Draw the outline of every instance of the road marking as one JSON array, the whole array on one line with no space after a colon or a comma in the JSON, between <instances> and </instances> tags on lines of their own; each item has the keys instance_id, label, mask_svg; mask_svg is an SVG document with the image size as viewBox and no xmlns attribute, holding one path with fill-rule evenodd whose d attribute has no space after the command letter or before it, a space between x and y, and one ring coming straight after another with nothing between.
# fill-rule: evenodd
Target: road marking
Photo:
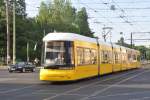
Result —
<instances>
[{"instance_id":1,"label":"road marking","mask_svg":"<svg viewBox=\"0 0 150 100\"><path fill-rule=\"evenodd\" d=\"M117 85L127 81L136 77L150 71L150 70L147 70L141 73L139 73L130 77L120 81L116 83L105 88L99 91L97 91L90 95L81 99L78 100L86 100L90 98L91 97L93 97L103 92L104 92L113 87L113 85Z\"/></svg>"},{"instance_id":2,"label":"road marking","mask_svg":"<svg viewBox=\"0 0 150 100\"><path fill-rule=\"evenodd\" d=\"M135 95L148 92L149 94L150 92L150 91L141 91L143 92L139 92L129 93L120 93L109 95L102 96L96 97L91 97L94 98L100 98L98 99L103 98L111 97L120 96L124 96L131 95Z\"/></svg>"},{"instance_id":3,"label":"road marking","mask_svg":"<svg viewBox=\"0 0 150 100\"><path fill-rule=\"evenodd\" d=\"M150 97L145 97L141 98L129 99L130 100L146 100L146 99L150 100Z\"/></svg>"},{"instance_id":4,"label":"road marking","mask_svg":"<svg viewBox=\"0 0 150 100\"><path fill-rule=\"evenodd\" d=\"M121 93L109 95L102 96L96 97L91 97L94 98L100 98L98 99L102 98L113 97L117 96L121 96L134 95L148 93L146 92L150 93L150 91L141 91L141 92L127 93ZM70 93L68 94L63 94L67 96L69 95L80 96L90 96L88 95L82 94L78 94L72 93L74 94ZM31 93L34 94L38 95L43 94L51 94L55 95L59 93L47 93L49 92L45 93L33 92L35 93ZM129 99L132 100L142 100L140 99ZM25 95L23 95L23 96L27 96ZM21 95L21 96L22 96L22 95Z\"/></svg>"},{"instance_id":5,"label":"road marking","mask_svg":"<svg viewBox=\"0 0 150 100\"><path fill-rule=\"evenodd\" d=\"M25 89L30 88L36 85L32 85L30 86L25 86L27 87L13 89L6 91L0 91L0 94L2 94L14 92L19 91Z\"/></svg>"},{"instance_id":6,"label":"road marking","mask_svg":"<svg viewBox=\"0 0 150 100\"><path fill-rule=\"evenodd\" d=\"M17 78L0 78L0 82L9 81L13 80L17 80Z\"/></svg>"},{"instance_id":7,"label":"road marking","mask_svg":"<svg viewBox=\"0 0 150 100\"><path fill-rule=\"evenodd\" d=\"M76 91L90 86L94 85L98 83L100 83L114 79L120 77L133 73L135 73L135 71L137 71L136 69L134 72L130 72L123 74L122 74L118 76L109 78L99 81L92 83L82 86L78 87L79 88L72 89L63 93L60 93L56 95L42 99L45 100L50 100L59 96L68 94L68 93ZM138 71L139 71L140 70L138 70Z\"/></svg>"},{"instance_id":8,"label":"road marking","mask_svg":"<svg viewBox=\"0 0 150 100\"><path fill-rule=\"evenodd\" d=\"M126 84L118 85L113 85L107 84L109 85L105 84L107 85L95 85L98 86L102 86L107 87L111 86L121 88L141 88L144 89L142 88L146 89L150 88L150 84L139 84L125 85Z\"/></svg>"}]
</instances>

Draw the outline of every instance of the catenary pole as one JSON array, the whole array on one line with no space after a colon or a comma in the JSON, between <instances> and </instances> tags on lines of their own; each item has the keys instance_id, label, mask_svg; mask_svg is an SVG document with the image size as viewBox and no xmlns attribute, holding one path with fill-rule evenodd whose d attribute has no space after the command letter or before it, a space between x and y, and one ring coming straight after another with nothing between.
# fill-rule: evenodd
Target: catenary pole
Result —
<instances>
[{"instance_id":1,"label":"catenary pole","mask_svg":"<svg viewBox=\"0 0 150 100\"><path fill-rule=\"evenodd\" d=\"M16 13L15 9L16 9L15 5L16 1L14 0L13 3L13 64L15 64L16 58L16 15L15 17Z\"/></svg>"},{"instance_id":2,"label":"catenary pole","mask_svg":"<svg viewBox=\"0 0 150 100\"><path fill-rule=\"evenodd\" d=\"M7 34L7 57L6 60L7 58L6 62L8 66L10 59L10 34L9 21L9 11L8 4L8 0L6 0L6 20Z\"/></svg>"}]
</instances>

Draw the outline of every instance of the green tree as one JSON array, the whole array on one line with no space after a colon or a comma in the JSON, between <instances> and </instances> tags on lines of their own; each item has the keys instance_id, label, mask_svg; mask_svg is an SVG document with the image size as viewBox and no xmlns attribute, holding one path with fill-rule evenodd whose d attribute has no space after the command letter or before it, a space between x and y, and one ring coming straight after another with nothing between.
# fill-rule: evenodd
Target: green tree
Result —
<instances>
[{"instance_id":1,"label":"green tree","mask_svg":"<svg viewBox=\"0 0 150 100\"><path fill-rule=\"evenodd\" d=\"M44 28L42 28L46 30L46 32L53 32L55 30L59 32L72 32L87 36L93 37L93 33L92 35L88 24L88 18L85 7L84 9L83 7L82 10L78 12L76 12L76 9L72 7L70 0L54 0L52 3L46 4L42 2L40 7L39 14L37 17L37 22L42 26L44 26Z\"/></svg>"},{"instance_id":2,"label":"green tree","mask_svg":"<svg viewBox=\"0 0 150 100\"><path fill-rule=\"evenodd\" d=\"M88 25L87 16L86 10L84 9L78 12L75 11L77 10L73 7L72 6L70 0L54 0L52 3L46 4L43 2L41 4L39 10L39 15L34 18L28 18L26 15L26 13L25 8L26 10L25 0L17 0L16 3L16 55L17 59L24 60L26 60L26 49L27 41L30 45L28 46L30 47L29 49L30 59L32 60L36 57L38 57L40 60L41 54L42 40L44 33L43 35L43 30L45 30L45 33L53 32L55 30L59 32L72 32L88 36L92 36L91 34L87 34L91 32ZM5 4L3 0L1 0L0 3L0 56L2 56L6 55L6 45L6 28ZM12 35L13 31L12 27L13 27L12 21L13 15L12 9L14 0L9 0L9 13L11 40L11 44L12 42ZM37 50L35 51L33 50L36 43L37 44ZM12 43L11 45L11 57L12 55ZM79 21L80 19L82 22L81 24Z\"/></svg>"},{"instance_id":3,"label":"green tree","mask_svg":"<svg viewBox=\"0 0 150 100\"><path fill-rule=\"evenodd\" d=\"M125 42L123 37L121 37L119 41L118 39L118 42L116 44L121 46L125 46L126 47L131 48L131 45L126 43L127 42ZM134 45L133 46L134 48Z\"/></svg>"},{"instance_id":4,"label":"green tree","mask_svg":"<svg viewBox=\"0 0 150 100\"><path fill-rule=\"evenodd\" d=\"M150 49L144 46L136 46L135 49L139 50L141 54L141 58L144 59L150 60Z\"/></svg>"},{"instance_id":5,"label":"green tree","mask_svg":"<svg viewBox=\"0 0 150 100\"><path fill-rule=\"evenodd\" d=\"M80 11L77 12L76 19L76 23L79 27L79 32L81 35L90 36L88 37L93 37L93 35L89 27L88 20L88 16L86 10L87 9L83 7Z\"/></svg>"},{"instance_id":6,"label":"green tree","mask_svg":"<svg viewBox=\"0 0 150 100\"><path fill-rule=\"evenodd\" d=\"M149 61L150 59L150 50L149 48L146 52L147 58Z\"/></svg>"},{"instance_id":7,"label":"green tree","mask_svg":"<svg viewBox=\"0 0 150 100\"><path fill-rule=\"evenodd\" d=\"M9 12L12 17L13 9L13 4L15 1L15 6L16 10L15 8L16 14L16 16L25 17L26 17L27 13L26 15L26 5L25 0L7 0L9 1L8 5L9 3L8 7L9 5Z\"/></svg>"},{"instance_id":8,"label":"green tree","mask_svg":"<svg viewBox=\"0 0 150 100\"><path fill-rule=\"evenodd\" d=\"M39 9L39 14L36 19L37 22L40 26L42 30L46 30L47 32L48 28L48 21L50 17L49 14L49 9L47 5L43 2L42 2Z\"/></svg>"},{"instance_id":9,"label":"green tree","mask_svg":"<svg viewBox=\"0 0 150 100\"><path fill-rule=\"evenodd\" d=\"M51 4L44 4L46 3L42 2L39 10L39 15L37 17L37 22L41 25L42 29L45 29L47 33L48 32L53 32L54 30L64 32L69 32L69 31L73 32L73 28L74 28L73 24L75 17L75 10L76 9L72 8L70 1L69 3L69 0L54 0L53 4L49 3Z\"/></svg>"},{"instance_id":10,"label":"green tree","mask_svg":"<svg viewBox=\"0 0 150 100\"><path fill-rule=\"evenodd\" d=\"M40 44L43 36L41 36L41 30L40 32L39 27L36 23L34 19L27 18L26 15L25 8L26 10L25 0L20 0L16 1L16 55L17 59L26 60L26 46L28 41L30 44L30 51L31 59L35 59L34 58L37 52L38 54L40 53L40 49L35 52L35 51L33 52L34 45L38 42L40 41ZM6 57L6 24L5 5L4 0L0 0L0 61L5 55ZM11 54L11 59L12 57L12 37L13 37L12 33L13 29L12 30L13 24L12 25L13 20L12 11L13 4L13 0L9 0L9 16L10 26L10 30L11 48L10 46ZM38 55L39 57L41 56L39 55Z\"/></svg>"},{"instance_id":11,"label":"green tree","mask_svg":"<svg viewBox=\"0 0 150 100\"><path fill-rule=\"evenodd\" d=\"M4 29L6 29L5 24L6 24L5 15L5 5L4 0L1 0L0 3L0 64L2 60L3 62L4 60L6 48L6 44L5 46L6 42L6 33L5 35L6 30Z\"/></svg>"}]
</instances>

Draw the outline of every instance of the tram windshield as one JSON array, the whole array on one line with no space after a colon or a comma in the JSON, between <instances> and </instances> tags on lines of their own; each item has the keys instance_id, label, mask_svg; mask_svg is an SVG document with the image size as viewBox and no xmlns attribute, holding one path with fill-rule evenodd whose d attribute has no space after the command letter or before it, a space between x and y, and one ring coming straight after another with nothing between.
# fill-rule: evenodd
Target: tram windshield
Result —
<instances>
[{"instance_id":1,"label":"tram windshield","mask_svg":"<svg viewBox=\"0 0 150 100\"><path fill-rule=\"evenodd\" d=\"M69 41L55 41L51 42L47 42L46 52L45 57L45 68L51 68L55 69L60 68L67 68L71 67L69 68L73 67L74 63L73 54L73 43Z\"/></svg>"}]
</instances>

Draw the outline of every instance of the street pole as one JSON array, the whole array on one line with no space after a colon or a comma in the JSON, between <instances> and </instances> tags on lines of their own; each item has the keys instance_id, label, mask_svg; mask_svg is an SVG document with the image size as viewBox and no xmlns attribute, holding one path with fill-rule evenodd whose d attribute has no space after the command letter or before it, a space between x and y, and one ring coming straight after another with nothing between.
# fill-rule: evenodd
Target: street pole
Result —
<instances>
[{"instance_id":1,"label":"street pole","mask_svg":"<svg viewBox=\"0 0 150 100\"><path fill-rule=\"evenodd\" d=\"M10 34L9 21L9 11L8 4L8 0L6 0L6 19L7 33L7 61L6 62L8 66L10 59Z\"/></svg>"},{"instance_id":2,"label":"street pole","mask_svg":"<svg viewBox=\"0 0 150 100\"><path fill-rule=\"evenodd\" d=\"M43 35L44 37L46 33L45 32L45 28L43 31L44 35Z\"/></svg>"},{"instance_id":3,"label":"street pole","mask_svg":"<svg viewBox=\"0 0 150 100\"><path fill-rule=\"evenodd\" d=\"M131 49L133 46L133 33L131 31Z\"/></svg>"},{"instance_id":4,"label":"street pole","mask_svg":"<svg viewBox=\"0 0 150 100\"><path fill-rule=\"evenodd\" d=\"M16 15L15 10L16 7L15 6L16 1L14 0L13 3L13 64L15 64L16 56L16 20L15 22L16 18L15 20L15 13Z\"/></svg>"},{"instance_id":5,"label":"street pole","mask_svg":"<svg viewBox=\"0 0 150 100\"><path fill-rule=\"evenodd\" d=\"M103 28L102 27L103 31L102 35L103 37L105 42L106 42L107 36L108 35L110 34L111 35L111 33L112 27L105 27L105 24ZM106 31L107 29L107 33ZM111 40L111 36L110 37Z\"/></svg>"},{"instance_id":6,"label":"street pole","mask_svg":"<svg viewBox=\"0 0 150 100\"><path fill-rule=\"evenodd\" d=\"M42 49L41 60L41 64L45 63L44 62L45 54L45 43L46 42L42 43ZM45 32L45 28L43 31L43 37L44 37L46 33Z\"/></svg>"},{"instance_id":7,"label":"street pole","mask_svg":"<svg viewBox=\"0 0 150 100\"><path fill-rule=\"evenodd\" d=\"M27 41L27 62L29 62L29 43Z\"/></svg>"},{"instance_id":8,"label":"street pole","mask_svg":"<svg viewBox=\"0 0 150 100\"><path fill-rule=\"evenodd\" d=\"M104 33L103 38L104 36L104 40L106 43L106 35L105 28L105 24L104 27Z\"/></svg>"},{"instance_id":9,"label":"street pole","mask_svg":"<svg viewBox=\"0 0 150 100\"><path fill-rule=\"evenodd\" d=\"M99 59L100 54L99 51L98 54L98 76L100 76L100 62L99 64L100 58ZM100 50L99 40L98 36L97 38L96 36L97 46L98 51Z\"/></svg>"}]
</instances>

